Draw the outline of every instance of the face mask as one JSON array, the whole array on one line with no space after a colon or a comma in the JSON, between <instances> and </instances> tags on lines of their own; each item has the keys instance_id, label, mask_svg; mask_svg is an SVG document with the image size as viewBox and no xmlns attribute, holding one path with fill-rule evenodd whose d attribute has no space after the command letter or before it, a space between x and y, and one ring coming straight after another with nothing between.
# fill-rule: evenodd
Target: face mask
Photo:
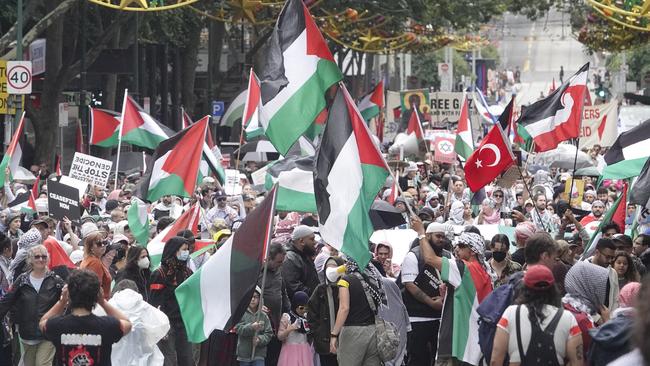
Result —
<instances>
[{"instance_id":1,"label":"face mask","mask_svg":"<svg viewBox=\"0 0 650 366\"><path fill-rule=\"evenodd\" d=\"M492 256L496 262L502 262L506 257L507 253L505 252L494 252L493 251Z\"/></svg>"},{"instance_id":2,"label":"face mask","mask_svg":"<svg viewBox=\"0 0 650 366\"><path fill-rule=\"evenodd\" d=\"M150 264L149 258L145 257L140 259L139 259L137 263L138 267L142 269L146 269L149 268Z\"/></svg>"},{"instance_id":3,"label":"face mask","mask_svg":"<svg viewBox=\"0 0 650 366\"><path fill-rule=\"evenodd\" d=\"M189 258L189 250L182 250L177 256L177 258L178 260L183 262L188 260Z\"/></svg>"}]
</instances>

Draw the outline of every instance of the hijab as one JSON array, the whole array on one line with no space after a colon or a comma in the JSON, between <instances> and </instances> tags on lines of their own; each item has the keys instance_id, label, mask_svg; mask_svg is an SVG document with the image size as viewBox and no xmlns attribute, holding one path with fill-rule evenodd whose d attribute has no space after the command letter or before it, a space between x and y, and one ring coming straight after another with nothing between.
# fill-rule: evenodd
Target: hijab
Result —
<instances>
[{"instance_id":1,"label":"hijab","mask_svg":"<svg viewBox=\"0 0 650 366\"><path fill-rule=\"evenodd\" d=\"M563 299L563 302L568 304L580 311L590 314L594 314L598 313L600 307L606 303L608 296L609 270L594 264L583 261L579 261L573 265L566 275L565 280L565 284L566 294Z\"/></svg>"}]
</instances>

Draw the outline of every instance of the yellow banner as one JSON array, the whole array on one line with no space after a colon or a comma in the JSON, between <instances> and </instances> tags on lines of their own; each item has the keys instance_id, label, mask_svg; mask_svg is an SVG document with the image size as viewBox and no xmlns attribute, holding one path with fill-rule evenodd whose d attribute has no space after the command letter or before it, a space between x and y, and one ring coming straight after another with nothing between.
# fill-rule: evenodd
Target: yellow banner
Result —
<instances>
[{"instance_id":1,"label":"yellow banner","mask_svg":"<svg viewBox=\"0 0 650 366\"><path fill-rule=\"evenodd\" d=\"M8 103L9 95L7 91L7 60L0 60L0 114L15 114L16 112L15 108L8 108Z\"/></svg>"}]
</instances>

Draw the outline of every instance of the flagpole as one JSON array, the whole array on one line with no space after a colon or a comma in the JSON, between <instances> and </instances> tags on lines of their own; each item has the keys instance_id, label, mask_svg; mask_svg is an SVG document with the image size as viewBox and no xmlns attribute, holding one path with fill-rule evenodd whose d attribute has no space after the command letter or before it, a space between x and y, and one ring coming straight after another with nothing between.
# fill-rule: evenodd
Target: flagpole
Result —
<instances>
[{"instance_id":1,"label":"flagpole","mask_svg":"<svg viewBox=\"0 0 650 366\"><path fill-rule=\"evenodd\" d=\"M120 123L118 135L118 143L116 159L115 170L115 179L114 190L118 189L119 165L120 153L122 141L122 134L124 122L125 114L125 109L127 101L128 93L128 89L125 88L124 93L123 105L121 113Z\"/></svg>"},{"instance_id":2,"label":"flagpole","mask_svg":"<svg viewBox=\"0 0 650 366\"><path fill-rule=\"evenodd\" d=\"M514 165L516 165L523 182L524 185L528 193L530 198L534 199L534 197L531 192L527 183L526 182L524 177L522 173L521 167L517 164ZM536 205L536 202L533 202L533 205L534 209L538 216L542 225L543 230L548 230L550 233L550 227L547 229L543 223L541 214ZM521 213L524 214L524 212Z\"/></svg>"},{"instance_id":3,"label":"flagpole","mask_svg":"<svg viewBox=\"0 0 650 366\"><path fill-rule=\"evenodd\" d=\"M259 319L259 315L262 310L264 306L264 292L267 274L267 260L271 238L271 227L274 223L275 211L275 206L277 195L277 191L275 191L273 195L272 209L271 222L265 238L266 243L265 248L263 260L263 266L262 281L260 289L260 299L257 312L256 321ZM254 331L253 344L251 356L251 360L254 357L256 345L255 341L254 341L258 331ZM277 189L277 182L271 190Z\"/></svg>"}]
</instances>

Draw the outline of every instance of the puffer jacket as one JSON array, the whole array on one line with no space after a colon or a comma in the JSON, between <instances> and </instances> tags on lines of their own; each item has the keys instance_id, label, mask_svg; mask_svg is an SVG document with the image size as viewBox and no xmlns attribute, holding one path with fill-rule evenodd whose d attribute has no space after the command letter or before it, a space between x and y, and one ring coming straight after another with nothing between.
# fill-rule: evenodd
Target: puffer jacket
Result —
<instances>
[{"instance_id":1,"label":"puffer jacket","mask_svg":"<svg viewBox=\"0 0 650 366\"><path fill-rule=\"evenodd\" d=\"M16 279L6 294L0 300L0 318L4 317L7 312L11 311L14 322L18 325L21 338L28 340L39 340L45 339L38 326L39 321L44 314L59 300L65 282L57 275L51 271L46 272L45 277L38 293L31 283L29 277L31 271L22 274Z\"/></svg>"}]
</instances>

